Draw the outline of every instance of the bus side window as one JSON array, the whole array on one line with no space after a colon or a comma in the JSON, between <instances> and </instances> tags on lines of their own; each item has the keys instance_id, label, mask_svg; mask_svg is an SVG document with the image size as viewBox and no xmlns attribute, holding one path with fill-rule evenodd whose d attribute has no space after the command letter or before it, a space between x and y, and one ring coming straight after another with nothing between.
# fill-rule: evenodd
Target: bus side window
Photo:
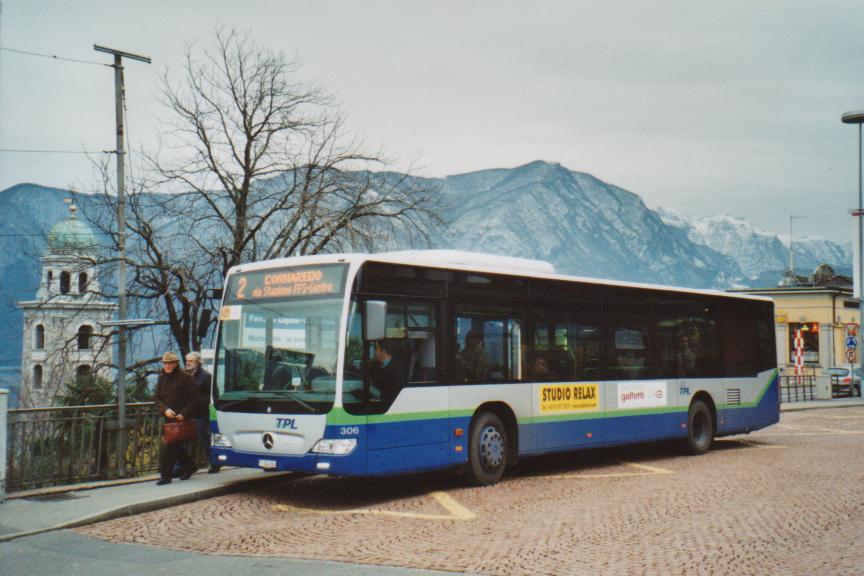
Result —
<instances>
[{"instance_id":1,"label":"bus side window","mask_svg":"<svg viewBox=\"0 0 864 576\"><path fill-rule=\"evenodd\" d=\"M595 306L581 306L578 301L571 304L555 306L538 306L534 311L534 332L532 373L531 378L535 381L574 381L596 379L600 378L600 340L599 317Z\"/></svg>"},{"instance_id":2,"label":"bus side window","mask_svg":"<svg viewBox=\"0 0 864 576\"><path fill-rule=\"evenodd\" d=\"M408 300L406 310L407 342L407 355L408 382L414 384L434 383L438 381L437 347L438 333L437 310L437 302L428 300Z\"/></svg>"},{"instance_id":3,"label":"bus side window","mask_svg":"<svg viewBox=\"0 0 864 576\"><path fill-rule=\"evenodd\" d=\"M607 377L617 380L632 380L656 377L660 372L659 361L656 357L656 328L654 316L654 301L646 294L625 294L612 294L604 299L604 330Z\"/></svg>"},{"instance_id":4,"label":"bus side window","mask_svg":"<svg viewBox=\"0 0 864 576\"><path fill-rule=\"evenodd\" d=\"M364 295L364 299L372 299L386 302L386 319L385 334L382 340L370 341L364 339L362 326L364 321L362 299L352 303L352 312L349 321L345 358L343 388L343 404L350 413L363 414L384 414L403 389L411 385L420 385L438 382L438 338L437 301L429 299L412 300L402 296Z\"/></svg>"},{"instance_id":5,"label":"bus side window","mask_svg":"<svg viewBox=\"0 0 864 576\"><path fill-rule=\"evenodd\" d=\"M525 376L525 351L527 347L523 333L523 322L520 318L506 317L513 311L488 307L466 307L462 313L458 312L455 321L455 349L454 376L456 381L462 383L474 383L504 381L521 381Z\"/></svg>"}]
</instances>

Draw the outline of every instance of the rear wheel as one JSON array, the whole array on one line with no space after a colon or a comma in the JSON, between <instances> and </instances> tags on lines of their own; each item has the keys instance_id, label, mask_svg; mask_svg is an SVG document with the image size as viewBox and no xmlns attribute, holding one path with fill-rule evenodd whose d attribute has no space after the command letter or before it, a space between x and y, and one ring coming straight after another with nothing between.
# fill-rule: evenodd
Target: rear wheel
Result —
<instances>
[{"instance_id":1,"label":"rear wheel","mask_svg":"<svg viewBox=\"0 0 864 576\"><path fill-rule=\"evenodd\" d=\"M483 412L478 415L472 425L470 434L468 450L468 463L465 469L465 478L471 484L481 486L491 485L497 482L502 476L507 464L508 443L506 430L500 418L492 412Z\"/></svg>"},{"instance_id":2,"label":"rear wheel","mask_svg":"<svg viewBox=\"0 0 864 576\"><path fill-rule=\"evenodd\" d=\"M689 451L694 454L703 454L709 450L714 440L714 420L712 412L708 405L702 400L697 399L692 402L689 409L688 418L688 430L687 443Z\"/></svg>"}]
</instances>

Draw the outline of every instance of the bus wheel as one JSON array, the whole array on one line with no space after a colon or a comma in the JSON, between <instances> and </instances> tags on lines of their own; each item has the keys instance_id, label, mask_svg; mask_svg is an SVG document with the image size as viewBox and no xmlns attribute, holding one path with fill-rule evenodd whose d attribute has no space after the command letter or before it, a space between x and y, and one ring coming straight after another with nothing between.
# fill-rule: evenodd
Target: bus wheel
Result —
<instances>
[{"instance_id":1,"label":"bus wheel","mask_svg":"<svg viewBox=\"0 0 864 576\"><path fill-rule=\"evenodd\" d=\"M502 476L507 464L507 437L506 430L500 418L492 412L482 412L477 418L473 424L469 441L468 463L465 470L466 480L471 484L481 486L491 485L497 482Z\"/></svg>"},{"instance_id":2,"label":"bus wheel","mask_svg":"<svg viewBox=\"0 0 864 576\"><path fill-rule=\"evenodd\" d=\"M688 418L688 430L687 443L689 451L694 454L703 454L709 450L713 442L714 436L714 421L712 413L708 406L704 401L697 399L692 402L689 409Z\"/></svg>"}]
</instances>

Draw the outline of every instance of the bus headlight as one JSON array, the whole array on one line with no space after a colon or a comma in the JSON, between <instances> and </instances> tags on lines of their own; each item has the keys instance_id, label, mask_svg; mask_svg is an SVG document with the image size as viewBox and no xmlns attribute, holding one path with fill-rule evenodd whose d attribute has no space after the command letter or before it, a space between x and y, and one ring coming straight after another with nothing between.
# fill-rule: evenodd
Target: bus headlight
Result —
<instances>
[{"instance_id":1,"label":"bus headlight","mask_svg":"<svg viewBox=\"0 0 864 576\"><path fill-rule=\"evenodd\" d=\"M342 455L347 455L352 453L356 447L357 443L357 439L323 439L318 441L312 449L312 452L321 454Z\"/></svg>"},{"instance_id":2,"label":"bus headlight","mask_svg":"<svg viewBox=\"0 0 864 576\"><path fill-rule=\"evenodd\" d=\"M213 433L211 439L211 445L217 447L225 447L229 448L232 446L227 436L219 433Z\"/></svg>"}]
</instances>

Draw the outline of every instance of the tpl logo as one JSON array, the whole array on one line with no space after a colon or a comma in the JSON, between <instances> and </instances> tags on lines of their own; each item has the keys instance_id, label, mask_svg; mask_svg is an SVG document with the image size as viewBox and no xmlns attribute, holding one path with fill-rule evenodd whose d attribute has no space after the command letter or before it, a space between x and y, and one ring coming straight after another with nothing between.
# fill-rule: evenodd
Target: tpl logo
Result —
<instances>
[{"instance_id":1,"label":"tpl logo","mask_svg":"<svg viewBox=\"0 0 864 576\"><path fill-rule=\"evenodd\" d=\"M276 429L290 429L295 430L297 429L296 422L294 418L276 418Z\"/></svg>"}]
</instances>

